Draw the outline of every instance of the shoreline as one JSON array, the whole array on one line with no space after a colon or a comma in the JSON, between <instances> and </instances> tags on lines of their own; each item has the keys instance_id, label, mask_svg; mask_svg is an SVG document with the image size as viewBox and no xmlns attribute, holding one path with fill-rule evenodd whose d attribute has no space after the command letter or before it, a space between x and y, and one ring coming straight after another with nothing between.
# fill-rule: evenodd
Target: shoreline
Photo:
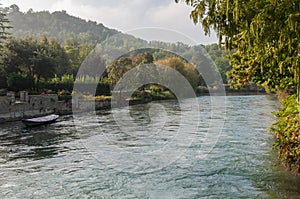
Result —
<instances>
[{"instance_id":1,"label":"shoreline","mask_svg":"<svg viewBox=\"0 0 300 199\"><path fill-rule=\"evenodd\" d=\"M84 112L90 110L96 111L103 110L111 109L112 104L111 100L94 101L88 100L78 100L73 106L70 102L62 101L58 101L58 96L54 94L55 95L29 95L26 101L20 102L15 101L14 103L11 102L11 98L8 96L4 97L0 97L1 110L0 115L0 124L10 122L20 121L25 118L31 118L43 116L50 114L67 115L72 115L74 110L76 111L76 105L79 112ZM120 107L129 105L130 106L148 103L154 101L169 100L171 99L161 99L157 100L148 98L140 99L129 100L128 103L122 104L114 104L113 108ZM270 95L265 92L239 92L226 92L226 96L233 96L262 95ZM210 94L216 94L219 92L213 92L209 93L198 93L196 97L206 96L210 96Z\"/></svg>"}]
</instances>

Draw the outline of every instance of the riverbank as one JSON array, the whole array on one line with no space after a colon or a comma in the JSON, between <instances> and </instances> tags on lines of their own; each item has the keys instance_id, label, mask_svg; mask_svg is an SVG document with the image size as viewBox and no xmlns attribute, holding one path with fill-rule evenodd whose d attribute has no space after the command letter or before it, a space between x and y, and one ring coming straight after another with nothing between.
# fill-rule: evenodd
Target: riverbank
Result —
<instances>
[{"instance_id":1,"label":"riverbank","mask_svg":"<svg viewBox=\"0 0 300 199\"><path fill-rule=\"evenodd\" d=\"M69 112L70 108L69 104L63 101L58 101L58 96L54 94L48 95L31 95L25 94L27 95L19 95L22 97L19 99L17 101L14 95L0 96L0 123L20 120L26 118L42 116L54 113L60 113Z\"/></svg>"},{"instance_id":2,"label":"riverbank","mask_svg":"<svg viewBox=\"0 0 300 199\"><path fill-rule=\"evenodd\" d=\"M116 104L119 103L115 101L111 101L111 97L105 96L86 98L74 100L68 100L60 101L58 95L54 94L28 95L27 93L22 92L20 95L20 99L16 100L15 96L11 94L4 96L0 96L0 123L15 121L18 121L24 118L29 118L43 116L50 114L68 115L73 113L73 111L98 110L109 109L113 106L114 107L120 107L130 105L134 105L148 103L152 101L163 100L176 99L175 97L171 98L170 95L152 95L146 98L133 98L126 101L121 104ZM262 95L267 93L260 91L227 91L226 95L230 96L235 95ZM218 92L212 90L211 93L207 92L201 92L196 95L198 96L207 96L212 94L217 96Z\"/></svg>"},{"instance_id":3,"label":"riverbank","mask_svg":"<svg viewBox=\"0 0 300 199\"><path fill-rule=\"evenodd\" d=\"M110 97L103 97L103 99L91 98L93 99L83 99L71 100L59 101L58 95L54 94L32 95L25 94L27 95L20 94L21 98L17 100L14 95L10 94L6 96L0 96L0 123L18 121L24 118L29 118L43 116L50 114L68 115L73 113L73 110L78 111L97 110L110 109L113 103L114 107L118 107L130 105L134 105L146 103L153 101L150 99L132 99L127 102L122 104L116 104L117 102L112 102Z\"/></svg>"}]
</instances>

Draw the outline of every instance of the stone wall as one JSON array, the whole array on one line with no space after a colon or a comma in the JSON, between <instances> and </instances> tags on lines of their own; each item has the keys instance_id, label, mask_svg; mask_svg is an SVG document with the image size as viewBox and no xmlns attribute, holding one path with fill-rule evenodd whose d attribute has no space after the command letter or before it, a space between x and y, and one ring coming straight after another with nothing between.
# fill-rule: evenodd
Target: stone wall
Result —
<instances>
[{"instance_id":1,"label":"stone wall","mask_svg":"<svg viewBox=\"0 0 300 199\"><path fill-rule=\"evenodd\" d=\"M8 121L15 121L20 120L23 118L28 118L41 116L50 114L54 113L59 114L71 114L72 111L79 112L91 111L96 110L107 109L111 108L111 103L114 103L114 107L119 107L127 105L129 104L122 104L117 105L116 102L112 102L109 100L100 101L78 100L73 101L73 108L71 102L58 101L58 95L29 95L25 93L20 94L20 101L15 101L14 95L10 95L2 97L0 97L0 123ZM137 101L131 101L128 103L131 105L143 103L147 102L143 100L139 100Z\"/></svg>"},{"instance_id":2,"label":"stone wall","mask_svg":"<svg viewBox=\"0 0 300 199\"><path fill-rule=\"evenodd\" d=\"M63 101L58 101L58 95L29 95L25 93L20 94L20 101L16 101L12 95L0 97L0 123L8 121L15 121L20 120L23 118L28 118L41 116L54 113L59 114L72 114L72 103ZM97 110L110 108L111 105L110 100L96 102L92 101L79 100L74 106L74 111L87 111L93 109Z\"/></svg>"},{"instance_id":3,"label":"stone wall","mask_svg":"<svg viewBox=\"0 0 300 199\"><path fill-rule=\"evenodd\" d=\"M56 104L58 101L58 96L56 95L32 95L28 97L28 102L24 102L26 103L30 106L29 107L30 110L39 111L41 114L50 113L54 112L56 108Z\"/></svg>"},{"instance_id":4,"label":"stone wall","mask_svg":"<svg viewBox=\"0 0 300 199\"><path fill-rule=\"evenodd\" d=\"M11 104L11 98L7 96L1 96L0 99L0 114L9 112L9 107Z\"/></svg>"},{"instance_id":5,"label":"stone wall","mask_svg":"<svg viewBox=\"0 0 300 199\"><path fill-rule=\"evenodd\" d=\"M58 101L58 95L30 95L22 99L22 101L15 101L9 96L0 97L0 122L10 121L14 121L19 120L23 118L27 118L45 115L53 113L56 113L64 111L65 113L71 111L71 109L66 103Z\"/></svg>"}]
</instances>

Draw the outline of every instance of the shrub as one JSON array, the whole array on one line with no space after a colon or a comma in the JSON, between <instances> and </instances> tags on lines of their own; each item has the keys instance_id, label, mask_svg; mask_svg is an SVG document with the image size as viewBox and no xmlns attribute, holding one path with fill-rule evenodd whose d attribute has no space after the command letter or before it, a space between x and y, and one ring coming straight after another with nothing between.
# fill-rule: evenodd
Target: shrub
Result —
<instances>
[{"instance_id":1,"label":"shrub","mask_svg":"<svg viewBox=\"0 0 300 199\"><path fill-rule=\"evenodd\" d=\"M12 73L8 76L7 81L8 89L14 91L29 90L34 87L34 78L30 75L25 75L25 76L21 74L17 73Z\"/></svg>"},{"instance_id":2,"label":"shrub","mask_svg":"<svg viewBox=\"0 0 300 199\"><path fill-rule=\"evenodd\" d=\"M278 111L273 114L277 117L277 121L273 123L270 129L274 133L276 137L276 141L274 145L274 149L278 150L278 163L283 163L287 169L299 173L300 167L300 106L296 99L296 94L294 94L282 101L282 108Z\"/></svg>"}]
</instances>

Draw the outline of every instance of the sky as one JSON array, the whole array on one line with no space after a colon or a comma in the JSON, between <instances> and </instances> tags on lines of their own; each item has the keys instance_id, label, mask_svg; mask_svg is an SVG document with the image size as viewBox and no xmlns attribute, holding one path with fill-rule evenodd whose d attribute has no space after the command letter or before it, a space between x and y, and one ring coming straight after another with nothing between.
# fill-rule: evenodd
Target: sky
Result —
<instances>
[{"instance_id":1,"label":"sky","mask_svg":"<svg viewBox=\"0 0 300 199\"><path fill-rule=\"evenodd\" d=\"M216 36L213 32L210 36L205 35L200 25L195 25L190 18L190 11L193 9L182 2L177 4L176 4L174 0L46 0L0 0L3 6L9 6L15 4L19 6L22 12L26 12L31 8L35 11L40 11L47 10L51 12L65 10L68 14L88 20L96 21L104 25L109 28L113 28L122 32L131 34L143 39L150 40L158 40L170 42L176 42L178 41L190 44L208 44L217 42Z\"/></svg>"}]
</instances>

